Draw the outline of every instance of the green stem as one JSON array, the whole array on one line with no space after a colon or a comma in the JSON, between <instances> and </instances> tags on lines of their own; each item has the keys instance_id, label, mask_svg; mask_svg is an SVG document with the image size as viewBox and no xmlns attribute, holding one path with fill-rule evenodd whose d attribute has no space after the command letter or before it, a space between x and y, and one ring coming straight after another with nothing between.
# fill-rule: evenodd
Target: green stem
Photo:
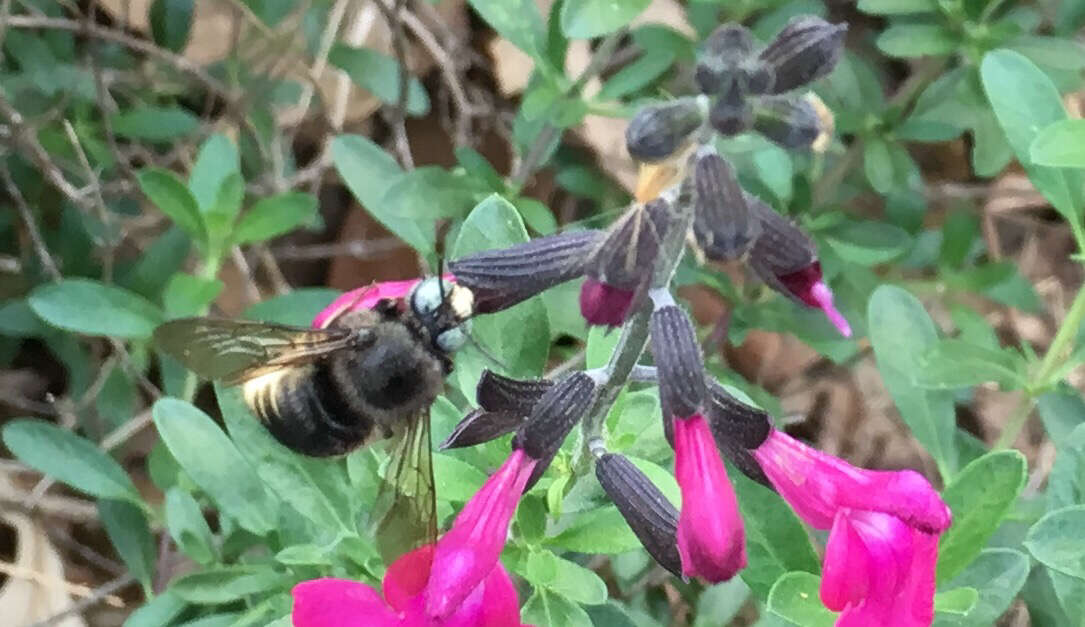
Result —
<instances>
[{"instance_id":1,"label":"green stem","mask_svg":"<svg viewBox=\"0 0 1085 627\"><path fill-rule=\"evenodd\" d=\"M1004 427L994 447L995 450L1010 448L1023 428L1031 412L1033 405L1033 397L1030 393L1026 392Z\"/></svg>"},{"instance_id":2,"label":"green stem","mask_svg":"<svg viewBox=\"0 0 1085 627\"><path fill-rule=\"evenodd\" d=\"M573 465L574 471L577 475L585 473L590 466L593 457L590 447L593 440L602 436L606 416L624 387L647 345L649 337L649 326L652 310L651 303L646 300L640 307L624 324L616 347L604 369L604 381L600 383L596 400L582 424L582 439L580 453ZM672 221L664 238L653 271L651 286L657 288L668 286L684 252L686 236L692 226L693 212L692 203L678 196L672 203L673 212Z\"/></svg>"},{"instance_id":3,"label":"green stem","mask_svg":"<svg viewBox=\"0 0 1085 627\"><path fill-rule=\"evenodd\" d=\"M1060 366L1063 354L1077 335L1085 316L1085 287L1078 290L1069 310L1047 350L1033 380L1041 387L1047 387L1050 374Z\"/></svg>"}]
</instances>

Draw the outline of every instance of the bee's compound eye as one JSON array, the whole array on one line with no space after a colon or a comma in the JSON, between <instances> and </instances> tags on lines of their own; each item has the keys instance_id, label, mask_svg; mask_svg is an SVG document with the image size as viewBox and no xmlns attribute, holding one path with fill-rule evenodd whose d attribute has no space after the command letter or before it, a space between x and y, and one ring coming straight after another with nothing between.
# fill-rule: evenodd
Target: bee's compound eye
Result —
<instances>
[{"instance_id":1,"label":"bee's compound eye","mask_svg":"<svg viewBox=\"0 0 1085 627\"><path fill-rule=\"evenodd\" d=\"M432 313L440 306L443 299L439 282L434 278L430 278L422 281L415 289L412 295L411 301L412 307L417 314L424 315Z\"/></svg>"},{"instance_id":2,"label":"bee's compound eye","mask_svg":"<svg viewBox=\"0 0 1085 627\"><path fill-rule=\"evenodd\" d=\"M465 331L459 327L452 327L442 332L437 336L436 341L438 348L445 352L453 352L463 347L466 342L467 337Z\"/></svg>"}]
</instances>

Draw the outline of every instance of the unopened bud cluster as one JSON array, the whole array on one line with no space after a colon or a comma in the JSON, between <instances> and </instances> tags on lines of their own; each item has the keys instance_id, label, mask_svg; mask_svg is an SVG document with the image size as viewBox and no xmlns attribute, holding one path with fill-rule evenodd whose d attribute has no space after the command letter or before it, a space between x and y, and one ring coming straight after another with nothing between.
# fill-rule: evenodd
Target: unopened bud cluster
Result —
<instances>
[{"instance_id":1,"label":"unopened bud cluster","mask_svg":"<svg viewBox=\"0 0 1085 627\"><path fill-rule=\"evenodd\" d=\"M750 31L740 24L723 24L707 39L699 55L694 79L702 94L643 108L631 121L626 131L627 146L631 156L643 162L656 162L672 156L698 134L707 133L706 125L725 137L754 130L786 149L808 148L821 133L821 122L814 106L799 89L828 74L841 57L846 26L831 24L816 16L799 16L791 20L767 46L759 47Z\"/></svg>"}]
</instances>

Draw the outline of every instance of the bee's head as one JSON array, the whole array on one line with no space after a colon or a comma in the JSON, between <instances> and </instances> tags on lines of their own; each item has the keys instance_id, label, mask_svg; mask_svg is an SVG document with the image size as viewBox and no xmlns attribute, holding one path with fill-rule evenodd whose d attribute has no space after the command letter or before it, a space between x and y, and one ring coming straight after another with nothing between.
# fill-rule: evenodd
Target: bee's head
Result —
<instances>
[{"instance_id":1,"label":"bee's head","mask_svg":"<svg viewBox=\"0 0 1085 627\"><path fill-rule=\"evenodd\" d=\"M418 283L408 296L408 302L411 312L428 331L435 348L446 353L455 352L467 342L470 325L470 318L473 314L474 294L470 289L444 280L440 276L427 278Z\"/></svg>"}]
</instances>

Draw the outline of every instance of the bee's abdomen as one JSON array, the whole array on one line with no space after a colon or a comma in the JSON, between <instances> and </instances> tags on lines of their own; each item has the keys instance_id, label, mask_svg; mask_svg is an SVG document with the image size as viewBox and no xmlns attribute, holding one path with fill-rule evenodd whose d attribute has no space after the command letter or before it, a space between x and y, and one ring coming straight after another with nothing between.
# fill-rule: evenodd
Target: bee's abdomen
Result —
<instances>
[{"instance_id":1,"label":"bee's abdomen","mask_svg":"<svg viewBox=\"0 0 1085 627\"><path fill-rule=\"evenodd\" d=\"M331 456L343 454L363 444L373 436L386 437L383 433L377 434L374 421L349 405L338 388L331 380L324 364L286 370L281 376L263 381L256 379L245 383L244 396L251 408L265 423L270 432L284 445L300 453L315 456Z\"/></svg>"}]
</instances>

